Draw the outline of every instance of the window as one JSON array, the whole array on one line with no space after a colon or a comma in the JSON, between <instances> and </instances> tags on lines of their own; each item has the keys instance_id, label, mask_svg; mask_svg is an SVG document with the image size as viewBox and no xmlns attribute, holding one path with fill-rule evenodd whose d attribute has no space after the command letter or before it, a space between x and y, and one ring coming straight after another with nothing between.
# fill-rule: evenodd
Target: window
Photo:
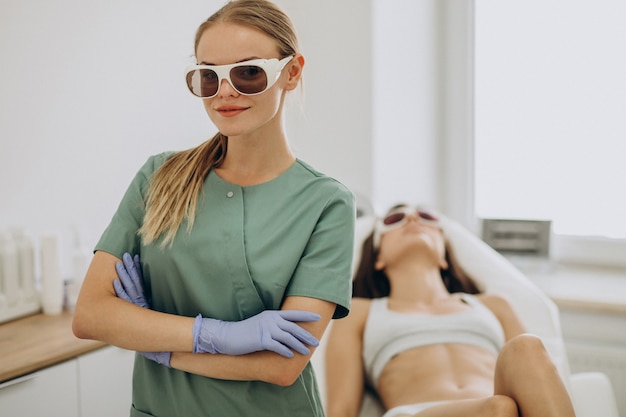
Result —
<instances>
[{"instance_id":1,"label":"window","mask_svg":"<svg viewBox=\"0 0 626 417\"><path fill-rule=\"evenodd\" d=\"M552 219L554 234L589 239L626 239L626 28L626 3L622 0L531 0L475 0L474 36L475 212L480 218Z\"/></svg>"}]
</instances>

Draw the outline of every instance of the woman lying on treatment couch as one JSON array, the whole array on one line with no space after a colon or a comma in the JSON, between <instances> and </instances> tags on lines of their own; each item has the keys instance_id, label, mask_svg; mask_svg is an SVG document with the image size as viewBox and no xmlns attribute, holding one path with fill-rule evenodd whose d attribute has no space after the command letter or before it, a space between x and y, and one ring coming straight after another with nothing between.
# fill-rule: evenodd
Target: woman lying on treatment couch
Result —
<instances>
[{"instance_id":1,"label":"woman lying on treatment couch","mask_svg":"<svg viewBox=\"0 0 626 417\"><path fill-rule=\"evenodd\" d=\"M572 403L557 370L539 338L525 333L524 326L508 302L496 294L479 294L474 283L455 264L453 255L449 250L434 213L405 206L396 206L376 224L374 232L365 240L353 287L353 304L348 317L333 324L326 351L327 417L358 417L366 386L374 390L386 410L385 417L408 416L431 417L456 416L575 417Z\"/></svg>"}]
</instances>

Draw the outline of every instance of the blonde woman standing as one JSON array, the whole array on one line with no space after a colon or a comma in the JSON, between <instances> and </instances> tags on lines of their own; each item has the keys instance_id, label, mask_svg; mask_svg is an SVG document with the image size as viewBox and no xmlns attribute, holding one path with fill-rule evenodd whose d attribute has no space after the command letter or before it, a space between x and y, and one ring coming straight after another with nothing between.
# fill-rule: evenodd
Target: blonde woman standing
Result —
<instances>
[{"instance_id":1,"label":"blonde woman standing","mask_svg":"<svg viewBox=\"0 0 626 417\"><path fill-rule=\"evenodd\" d=\"M98 243L76 307L73 328L77 337L95 339L138 352L135 360L131 416L323 416L314 374L308 360L330 320L346 316L350 305L352 241L355 214L353 195L340 182L321 174L292 154L283 125L284 96L300 84L304 63L291 20L275 5L265 0L238 0L227 3L197 29L195 44L197 63L186 72L189 91L202 98L206 112L219 131L212 139L186 151L164 153L150 157L134 178L111 222Z\"/></svg>"}]
</instances>

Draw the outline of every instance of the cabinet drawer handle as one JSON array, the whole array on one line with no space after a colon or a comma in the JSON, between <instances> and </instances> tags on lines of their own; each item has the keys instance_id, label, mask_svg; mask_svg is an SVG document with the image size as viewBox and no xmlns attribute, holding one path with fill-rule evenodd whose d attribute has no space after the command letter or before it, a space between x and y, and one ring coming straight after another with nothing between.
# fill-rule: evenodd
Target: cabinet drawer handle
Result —
<instances>
[{"instance_id":1,"label":"cabinet drawer handle","mask_svg":"<svg viewBox=\"0 0 626 417\"><path fill-rule=\"evenodd\" d=\"M31 380L34 379L39 376L39 372L35 372L30 374L29 374L19 377L13 379L0 384L0 389L7 388L7 387L23 383Z\"/></svg>"}]
</instances>

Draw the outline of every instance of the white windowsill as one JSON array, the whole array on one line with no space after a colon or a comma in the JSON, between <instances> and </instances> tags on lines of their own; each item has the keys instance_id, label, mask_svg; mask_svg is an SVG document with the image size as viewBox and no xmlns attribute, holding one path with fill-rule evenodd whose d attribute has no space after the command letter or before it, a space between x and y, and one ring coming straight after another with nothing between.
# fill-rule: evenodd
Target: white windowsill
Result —
<instances>
[{"instance_id":1,"label":"white windowsill","mask_svg":"<svg viewBox=\"0 0 626 417\"><path fill-rule=\"evenodd\" d=\"M621 314L626 314L626 268L584 265L580 265L568 263L557 263L553 261L528 257L507 257L534 283L552 299L560 308L579 309Z\"/></svg>"}]
</instances>

